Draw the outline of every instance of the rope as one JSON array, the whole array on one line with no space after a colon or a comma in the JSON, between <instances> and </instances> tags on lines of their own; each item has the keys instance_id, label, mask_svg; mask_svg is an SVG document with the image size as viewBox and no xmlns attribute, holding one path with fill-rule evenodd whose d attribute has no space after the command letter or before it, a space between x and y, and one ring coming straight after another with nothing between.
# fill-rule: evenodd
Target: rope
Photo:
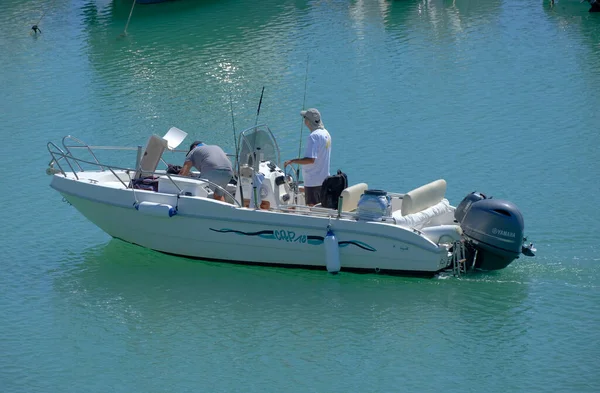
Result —
<instances>
[{"instance_id":1,"label":"rope","mask_svg":"<svg viewBox=\"0 0 600 393\"><path fill-rule=\"evenodd\" d=\"M127 29L130 22L131 17L136 3L136 0L134 0L131 8L127 22L123 34L122 32L122 36L128 35L127 34Z\"/></svg>"},{"instance_id":2,"label":"rope","mask_svg":"<svg viewBox=\"0 0 600 393\"><path fill-rule=\"evenodd\" d=\"M38 26L45 15L48 9L46 9L42 14L37 23L32 26L31 28L34 32L36 35L39 31L40 35L42 32L39 28ZM53 0L49 8L50 8L54 5L55 1L56 0Z\"/></svg>"}]
</instances>

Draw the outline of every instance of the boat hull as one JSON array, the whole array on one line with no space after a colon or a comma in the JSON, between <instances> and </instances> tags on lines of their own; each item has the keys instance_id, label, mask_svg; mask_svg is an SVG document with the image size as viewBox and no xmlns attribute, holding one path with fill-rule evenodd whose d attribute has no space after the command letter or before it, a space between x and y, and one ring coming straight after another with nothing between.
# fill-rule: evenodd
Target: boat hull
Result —
<instances>
[{"instance_id":1,"label":"boat hull","mask_svg":"<svg viewBox=\"0 0 600 393\"><path fill-rule=\"evenodd\" d=\"M379 222L366 222L242 208L210 199L103 186L93 182L54 175L51 185L69 202L88 219L112 237L165 253L194 258L242 263L325 269L326 261L324 238L330 225L339 243L339 256L342 270L377 271L393 273L432 275L448 267L449 259L447 250L406 228ZM172 217L149 214L135 208L136 203L162 203L175 207L178 213Z\"/></svg>"}]
</instances>

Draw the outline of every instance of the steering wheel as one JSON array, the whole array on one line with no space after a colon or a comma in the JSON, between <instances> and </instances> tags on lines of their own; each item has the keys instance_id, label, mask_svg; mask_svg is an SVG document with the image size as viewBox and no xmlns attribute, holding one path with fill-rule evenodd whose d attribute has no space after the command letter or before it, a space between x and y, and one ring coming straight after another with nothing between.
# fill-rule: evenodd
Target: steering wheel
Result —
<instances>
[{"instance_id":1,"label":"steering wheel","mask_svg":"<svg viewBox=\"0 0 600 393\"><path fill-rule=\"evenodd\" d=\"M288 165L284 170L284 178L286 183L287 183L291 190L293 190L297 195L298 191L298 181L295 170L294 169L292 165Z\"/></svg>"}]
</instances>

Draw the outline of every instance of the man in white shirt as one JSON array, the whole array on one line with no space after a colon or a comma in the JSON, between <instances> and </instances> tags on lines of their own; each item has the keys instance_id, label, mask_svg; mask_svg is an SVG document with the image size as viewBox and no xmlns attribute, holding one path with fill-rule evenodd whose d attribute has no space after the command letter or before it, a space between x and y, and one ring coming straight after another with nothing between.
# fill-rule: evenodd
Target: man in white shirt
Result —
<instances>
[{"instance_id":1,"label":"man in white shirt","mask_svg":"<svg viewBox=\"0 0 600 393\"><path fill-rule=\"evenodd\" d=\"M305 111L301 111L301 115L304 119L304 123L311 132L308 136L306 145L304 158L299 158L288 160L284 162L284 167L291 164L298 164L302 165L302 173L304 181L306 205L313 206L320 203L320 193L323 182L330 174L331 136L325 128L322 121L320 112L314 108L310 108Z\"/></svg>"}]
</instances>

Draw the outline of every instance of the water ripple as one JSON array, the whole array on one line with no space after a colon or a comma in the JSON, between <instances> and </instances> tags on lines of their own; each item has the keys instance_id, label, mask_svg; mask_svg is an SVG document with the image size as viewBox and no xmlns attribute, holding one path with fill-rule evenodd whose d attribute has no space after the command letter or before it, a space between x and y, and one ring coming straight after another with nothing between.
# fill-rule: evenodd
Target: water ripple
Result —
<instances>
[{"instance_id":1,"label":"water ripple","mask_svg":"<svg viewBox=\"0 0 600 393\"><path fill-rule=\"evenodd\" d=\"M595 391L599 383L595 365L600 355L593 327L599 324L598 210L592 189L600 173L597 160L599 112L592 110L600 98L600 33L597 20L576 1L525 3L502 1L433 0L332 2L180 0L152 6L136 5L126 35L122 35L131 9L129 1L5 1L0 6L1 89L0 115L5 143L0 145L0 164L9 170L2 181L5 232L2 237L3 269L0 278L0 341L4 358L0 363L2 391L188 391L317 391L460 391ZM232 102L236 131L266 120L278 137L283 159L297 156L301 123L297 113L303 105L320 107L334 139L332 166L348 172L352 183L368 179L369 186L403 192L440 177L448 180L448 196L454 204L474 189L515 202L524 213L527 234L540 250L535 258L520 258L503 271L430 280L343 273L336 278L320 272L235 266L174 258L110 239L62 200L47 184L45 143L71 133L90 144L136 146L174 125L232 151ZM33 35L30 27L42 17L42 34ZM256 115L261 87L266 86L259 120ZM134 155L120 158L122 165L132 165Z\"/></svg>"}]
</instances>

